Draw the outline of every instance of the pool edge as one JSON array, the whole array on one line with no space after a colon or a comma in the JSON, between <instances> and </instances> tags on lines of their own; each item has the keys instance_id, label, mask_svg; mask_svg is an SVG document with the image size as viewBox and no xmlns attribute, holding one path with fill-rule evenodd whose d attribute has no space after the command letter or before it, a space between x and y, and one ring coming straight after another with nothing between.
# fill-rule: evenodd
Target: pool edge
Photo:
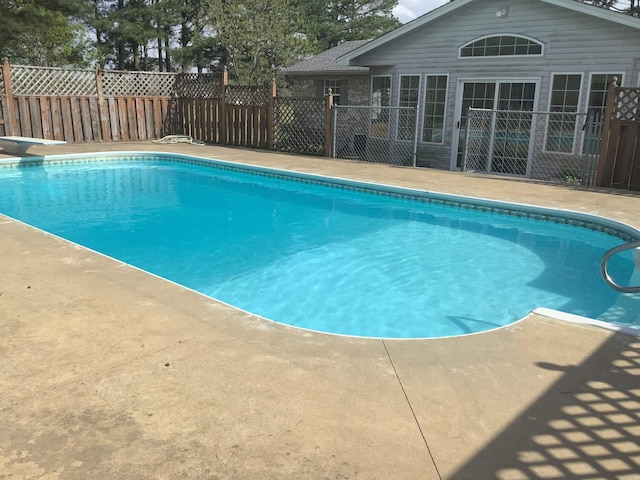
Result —
<instances>
[{"instance_id":1,"label":"pool edge","mask_svg":"<svg viewBox=\"0 0 640 480\"><path fill-rule=\"evenodd\" d=\"M640 336L640 326L636 328L605 321L593 319L586 317L557 310L545 307L539 307L530 312L532 313L556 320L564 322L593 326L619 333L634 336Z\"/></svg>"}]
</instances>

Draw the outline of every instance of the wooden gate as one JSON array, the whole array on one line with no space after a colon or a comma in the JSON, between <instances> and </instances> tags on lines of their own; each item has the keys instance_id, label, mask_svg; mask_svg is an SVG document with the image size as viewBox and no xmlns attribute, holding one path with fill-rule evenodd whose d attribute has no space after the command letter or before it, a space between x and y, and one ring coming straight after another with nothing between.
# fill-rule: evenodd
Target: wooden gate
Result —
<instances>
[{"instance_id":1,"label":"wooden gate","mask_svg":"<svg viewBox=\"0 0 640 480\"><path fill-rule=\"evenodd\" d=\"M618 87L614 82L609 88L605 113L596 182L596 186L636 190L640 190L640 88Z\"/></svg>"}]
</instances>

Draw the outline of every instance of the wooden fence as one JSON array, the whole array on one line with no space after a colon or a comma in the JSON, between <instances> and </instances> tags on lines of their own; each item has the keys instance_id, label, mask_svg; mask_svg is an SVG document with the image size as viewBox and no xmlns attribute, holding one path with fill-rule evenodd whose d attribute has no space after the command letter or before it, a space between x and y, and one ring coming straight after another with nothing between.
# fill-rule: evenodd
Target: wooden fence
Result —
<instances>
[{"instance_id":1,"label":"wooden fence","mask_svg":"<svg viewBox=\"0 0 640 480\"><path fill-rule=\"evenodd\" d=\"M176 133L193 137L208 143L240 146L267 149L273 149L272 135L269 126L269 110L267 106L261 105L226 105L222 99L194 98L178 98L176 102L177 118Z\"/></svg>"},{"instance_id":2,"label":"wooden fence","mask_svg":"<svg viewBox=\"0 0 640 480\"><path fill-rule=\"evenodd\" d=\"M174 129L178 134L188 135L208 143L213 143L273 150L274 110L274 103L276 95L276 82L272 81L271 87L239 86L228 86L228 74L225 69L222 78L222 86L219 99L200 96L179 96L176 100L176 111Z\"/></svg>"},{"instance_id":3,"label":"wooden fence","mask_svg":"<svg viewBox=\"0 0 640 480\"><path fill-rule=\"evenodd\" d=\"M168 131L164 121L168 113L170 100L166 97L107 97L71 96L31 96L27 95L7 99L1 98L4 113L10 119L5 125L5 134L59 140L70 142L106 142L136 140L148 140L161 137ZM11 107L7 104L12 104L15 114L11 115Z\"/></svg>"},{"instance_id":4,"label":"wooden fence","mask_svg":"<svg viewBox=\"0 0 640 480\"><path fill-rule=\"evenodd\" d=\"M276 85L274 80L270 86L241 86L229 84L228 73L224 71L221 79L213 74L195 74L76 70L23 66L11 66L5 58L0 85L0 136L21 136L60 140L71 143L90 142L148 141L172 134L187 135L208 143L266 149L278 148L274 143L276 124ZM322 125L329 116L332 99L330 94L325 101ZM332 150L325 143L318 150L327 154ZM329 142L331 135L325 134L324 143ZM291 148L279 147L290 152Z\"/></svg>"},{"instance_id":5,"label":"wooden fence","mask_svg":"<svg viewBox=\"0 0 640 480\"><path fill-rule=\"evenodd\" d=\"M604 119L596 183L597 186L636 190L640 190L640 88L619 87L614 82L609 89Z\"/></svg>"},{"instance_id":6,"label":"wooden fence","mask_svg":"<svg viewBox=\"0 0 640 480\"><path fill-rule=\"evenodd\" d=\"M125 85L139 79L131 76L131 72L109 72L108 79L105 83L104 72L97 70L93 72L39 67L10 66L5 59L2 70L2 82L0 90L0 134L62 140L69 142L106 142L136 140L150 140L168 134L171 129L169 119L173 98L170 91L176 80L164 74L154 80L156 94L150 94L154 89L147 85L140 94L131 95ZM145 71L146 79L153 78Z\"/></svg>"}]
</instances>

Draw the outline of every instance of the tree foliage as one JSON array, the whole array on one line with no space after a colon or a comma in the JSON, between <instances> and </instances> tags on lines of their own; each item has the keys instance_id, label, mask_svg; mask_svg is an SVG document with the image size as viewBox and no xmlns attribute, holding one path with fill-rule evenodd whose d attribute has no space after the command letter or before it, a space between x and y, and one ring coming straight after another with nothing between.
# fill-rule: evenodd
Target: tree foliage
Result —
<instances>
[{"instance_id":1,"label":"tree foliage","mask_svg":"<svg viewBox=\"0 0 640 480\"><path fill-rule=\"evenodd\" d=\"M85 65L94 63L107 68L135 70L205 70L214 71L228 65L233 80L242 83L262 83L270 80L277 70L311 53L315 53L347 40L374 38L400 25L391 13L398 0L77 0L0 0L0 12L4 20L0 25L0 55L8 56L13 63L26 63L38 65Z\"/></svg>"},{"instance_id":2,"label":"tree foliage","mask_svg":"<svg viewBox=\"0 0 640 480\"><path fill-rule=\"evenodd\" d=\"M81 0L0 0L0 58L6 57L11 58L14 63L30 64L47 66L62 65L77 65L86 66L95 60L94 50L90 40L83 35L84 29L77 16L85 8Z\"/></svg>"},{"instance_id":3,"label":"tree foliage","mask_svg":"<svg viewBox=\"0 0 640 480\"><path fill-rule=\"evenodd\" d=\"M392 10L397 4L398 0L339 0L335 1L317 0L307 0L300 3L301 18L306 19L302 29L308 35L316 53L335 46L344 41L355 40L373 39L400 26L400 21L392 15Z\"/></svg>"},{"instance_id":4,"label":"tree foliage","mask_svg":"<svg viewBox=\"0 0 640 480\"><path fill-rule=\"evenodd\" d=\"M163 70L166 65L166 59L161 53L166 53L172 34L172 28L178 21L178 14L175 7L176 0L85 0L92 4L83 21L95 39L100 55L100 65L119 69L140 70ZM152 48L155 54L151 53Z\"/></svg>"},{"instance_id":5,"label":"tree foliage","mask_svg":"<svg viewBox=\"0 0 640 480\"><path fill-rule=\"evenodd\" d=\"M226 63L233 78L244 84L264 84L269 82L279 68L296 60L306 51L306 39L300 33L299 24L292 9L290 0L245 0L241 2L226 1L221 3L211 2L211 17L217 20L217 39L226 55Z\"/></svg>"},{"instance_id":6,"label":"tree foliage","mask_svg":"<svg viewBox=\"0 0 640 480\"><path fill-rule=\"evenodd\" d=\"M175 4L179 27L177 37L174 43L178 46L172 50L173 57L184 71L195 67L200 73L205 68L210 67L224 56L215 34L213 34L212 27L215 23L215 19L209 16L209 2L205 0L173 0Z\"/></svg>"},{"instance_id":7,"label":"tree foliage","mask_svg":"<svg viewBox=\"0 0 640 480\"><path fill-rule=\"evenodd\" d=\"M12 63L52 66L66 65L85 66L96 64L108 68L140 70L216 71L227 65L234 81L241 83L261 83L269 81L278 69L296 61L311 53L317 53L347 40L372 39L398 27L400 23L391 13L399 0L0 0L0 58L7 56ZM640 0L575 0L635 16L640 16Z\"/></svg>"}]
</instances>

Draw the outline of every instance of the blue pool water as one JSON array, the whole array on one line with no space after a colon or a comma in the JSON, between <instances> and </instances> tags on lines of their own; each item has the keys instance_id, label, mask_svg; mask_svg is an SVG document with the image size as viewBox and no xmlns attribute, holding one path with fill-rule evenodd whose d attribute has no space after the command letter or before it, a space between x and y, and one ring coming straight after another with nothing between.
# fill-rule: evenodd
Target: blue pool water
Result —
<instances>
[{"instance_id":1,"label":"blue pool water","mask_svg":"<svg viewBox=\"0 0 640 480\"><path fill-rule=\"evenodd\" d=\"M583 223L528 218L500 208L494 213L457 199L447 203L442 197L420 198L417 192L405 191L398 194L374 194L360 184L353 188L328 186L321 181L293 180L276 175L173 160L163 155L133 156L103 160L48 163L0 169L0 212L268 319L312 330L368 337L417 338L450 336L483 331L506 325L542 306L595 319L613 320L632 325L637 322L640 306L610 289L599 275L599 263L604 251L633 237L628 228L615 237L610 224L590 229ZM634 272L631 257L618 256L609 266L617 278L628 278Z\"/></svg>"}]
</instances>

